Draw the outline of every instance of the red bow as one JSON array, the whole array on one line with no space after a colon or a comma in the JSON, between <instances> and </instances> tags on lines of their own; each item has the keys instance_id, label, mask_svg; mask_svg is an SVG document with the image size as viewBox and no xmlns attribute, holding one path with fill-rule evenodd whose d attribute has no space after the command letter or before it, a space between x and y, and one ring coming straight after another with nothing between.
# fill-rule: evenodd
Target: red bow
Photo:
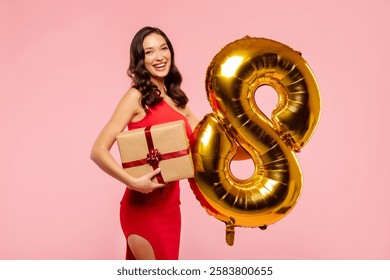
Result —
<instances>
[{"instance_id":1,"label":"red bow","mask_svg":"<svg viewBox=\"0 0 390 280\"><path fill-rule=\"evenodd\" d=\"M162 158L161 153L157 150L159 149L152 149L154 150L150 150L148 154L146 155L147 163L148 163L152 166L158 164L158 162L162 160Z\"/></svg>"}]
</instances>

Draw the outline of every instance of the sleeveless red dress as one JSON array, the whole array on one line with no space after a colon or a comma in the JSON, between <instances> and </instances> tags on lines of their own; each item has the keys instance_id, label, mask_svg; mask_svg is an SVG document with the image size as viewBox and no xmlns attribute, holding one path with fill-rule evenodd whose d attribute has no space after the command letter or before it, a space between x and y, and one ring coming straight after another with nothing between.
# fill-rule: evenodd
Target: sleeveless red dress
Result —
<instances>
[{"instance_id":1,"label":"sleeveless red dress","mask_svg":"<svg viewBox=\"0 0 390 280\"><path fill-rule=\"evenodd\" d=\"M175 181L162 188L159 188L148 194L144 194L127 188L122 198L120 210L120 220L122 229L126 238L127 250L126 255L126 259L136 259L128 246L127 240L128 236L132 234L138 235L149 241L154 251L157 260L178 260L179 250L181 225L179 181ZM147 114L142 120L128 124L128 130L179 120L184 120L188 139L192 132L186 117L179 113L163 100L153 107L149 108Z\"/></svg>"}]
</instances>

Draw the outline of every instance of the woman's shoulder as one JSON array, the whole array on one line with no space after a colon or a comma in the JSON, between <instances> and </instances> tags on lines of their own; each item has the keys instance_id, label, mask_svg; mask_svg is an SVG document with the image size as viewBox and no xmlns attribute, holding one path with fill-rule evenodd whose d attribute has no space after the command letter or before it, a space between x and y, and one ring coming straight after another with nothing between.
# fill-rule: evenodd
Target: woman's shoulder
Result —
<instances>
[{"instance_id":1,"label":"woman's shoulder","mask_svg":"<svg viewBox=\"0 0 390 280\"><path fill-rule=\"evenodd\" d=\"M142 108L141 103L141 92L136 89L137 88L131 87L125 92L120 101L118 106L121 108L126 111L130 111L138 113Z\"/></svg>"},{"instance_id":2,"label":"woman's shoulder","mask_svg":"<svg viewBox=\"0 0 390 280\"><path fill-rule=\"evenodd\" d=\"M134 87L130 87L126 93L125 92L125 97L135 101L139 101L142 95L140 91Z\"/></svg>"}]
</instances>

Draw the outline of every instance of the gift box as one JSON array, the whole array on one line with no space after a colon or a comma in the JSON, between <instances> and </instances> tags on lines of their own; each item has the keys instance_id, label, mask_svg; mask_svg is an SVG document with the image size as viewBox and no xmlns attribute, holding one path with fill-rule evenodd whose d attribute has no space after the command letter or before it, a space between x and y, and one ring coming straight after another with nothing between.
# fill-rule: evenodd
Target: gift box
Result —
<instances>
[{"instance_id":1,"label":"gift box","mask_svg":"<svg viewBox=\"0 0 390 280\"><path fill-rule=\"evenodd\" d=\"M193 165L189 143L186 133L185 125L183 120L171 122L140 128L122 132L116 137L123 168L133 177L140 177L158 168L161 168L161 173L152 180L161 183L165 183L187 178L192 178L194 175Z\"/></svg>"}]
</instances>

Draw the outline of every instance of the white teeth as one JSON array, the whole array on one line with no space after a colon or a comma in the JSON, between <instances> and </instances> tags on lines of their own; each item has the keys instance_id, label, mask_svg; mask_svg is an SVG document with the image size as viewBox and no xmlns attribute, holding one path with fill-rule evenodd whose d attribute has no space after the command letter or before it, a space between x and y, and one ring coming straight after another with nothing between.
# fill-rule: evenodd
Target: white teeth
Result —
<instances>
[{"instance_id":1,"label":"white teeth","mask_svg":"<svg viewBox=\"0 0 390 280\"><path fill-rule=\"evenodd\" d=\"M161 63L163 64L156 64L155 67L164 67L165 65L165 63Z\"/></svg>"}]
</instances>

